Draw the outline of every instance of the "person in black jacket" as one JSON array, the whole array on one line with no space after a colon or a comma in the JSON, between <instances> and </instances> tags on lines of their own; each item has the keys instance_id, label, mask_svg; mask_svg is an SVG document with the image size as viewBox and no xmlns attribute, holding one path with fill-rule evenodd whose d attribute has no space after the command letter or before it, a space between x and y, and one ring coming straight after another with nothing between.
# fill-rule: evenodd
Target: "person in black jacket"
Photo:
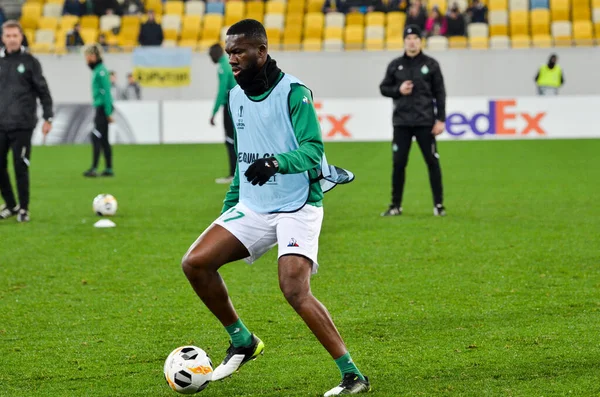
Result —
<instances>
[{"instance_id":1,"label":"person in black jacket","mask_svg":"<svg viewBox=\"0 0 600 397\"><path fill-rule=\"evenodd\" d=\"M164 37L162 27L155 20L154 11L150 10L149 9L147 22L141 25L141 27L138 39L140 45L145 46L159 46L162 44Z\"/></svg>"},{"instance_id":2,"label":"person in black jacket","mask_svg":"<svg viewBox=\"0 0 600 397\"><path fill-rule=\"evenodd\" d=\"M32 133L37 124L37 98L42 104L44 121L41 132L45 135L50 131L53 114L53 106L51 96L39 62L36 58L26 51L22 45L23 36L21 27L19 23L11 20L3 24L2 40L5 46L0 51L0 120L0 191L5 203L0 209L0 219L5 219L16 215L19 222L29 222L29 171ZM13 154L13 160L16 177L19 204L15 199L8 172L8 153L12 148Z\"/></svg>"},{"instance_id":3,"label":"person in black jacket","mask_svg":"<svg viewBox=\"0 0 600 397\"><path fill-rule=\"evenodd\" d=\"M445 215L441 171L435 136L441 134L445 127L445 104L446 96L443 78L438 62L421 52L421 30L416 25L408 25L404 30L405 51L404 55L393 60L388 66L385 77L380 85L381 95L393 98L394 107L393 116L393 151L392 202L389 208L382 216L402 215L401 207L405 177L405 170L412 141L415 136L428 167L430 182L433 193L434 215L439 216Z\"/></svg>"}]
</instances>

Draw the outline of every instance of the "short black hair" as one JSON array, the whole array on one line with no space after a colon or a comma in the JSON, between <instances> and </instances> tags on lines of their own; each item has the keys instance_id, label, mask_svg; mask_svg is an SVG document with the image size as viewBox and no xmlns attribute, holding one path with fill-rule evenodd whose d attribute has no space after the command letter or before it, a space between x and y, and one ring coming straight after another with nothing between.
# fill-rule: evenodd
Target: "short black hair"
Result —
<instances>
[{"instance_id":1,"label":"short black hair","mask_svg":"<svg viewBox=\"0 0 600 397\"><path fill-rule=\"evenodd\" d=\"M210 53L214 52L212 51L217 51L221 53L223 52L223 48L220 43L215 43L217 44L213 44L209 49Z\"/></svg>"},{"instance_id":2,"label":"short black hair","mask_svg":"<svg viewBox=\"0 0 600 397\"><path fill-rule=\"evenodd\" d=\"M230 27L227 31L226 35L243 35L246 37L251 38L262 41L267 42L267 37L265 29L263 25L259 21L252 19L245 19L236 23Z\"/></svg>"}]
</instances>

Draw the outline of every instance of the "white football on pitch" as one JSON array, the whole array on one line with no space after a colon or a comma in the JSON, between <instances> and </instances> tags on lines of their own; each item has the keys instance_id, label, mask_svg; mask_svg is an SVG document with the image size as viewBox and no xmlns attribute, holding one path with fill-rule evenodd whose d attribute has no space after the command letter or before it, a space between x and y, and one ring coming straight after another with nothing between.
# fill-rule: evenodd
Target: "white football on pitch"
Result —
<instances>
[{"instance_id":1,"label":"white football on pitch","mask_svg":"<svg viewBox=\"0 0 600 397\"><path fill-rule=\"evenodd\" d=\"M100 194L94 198L93 203L93 210L97 215L102 216L112 216L116 214L118 206L117 201L113 195L109 194Z\"/></svg>"},{"instance_id":2,"label":"white football on pitch","mask_svg":"<svg viewBox=\"0 0 600 397\"><path fill-rule=\"evenodd\" d=\"M170 353L165 362L164 367L164 375L167 382L174 391L184 394L193 394L204 390L212 379L213 369L212 363L205 351L198 347L194 346L181 346Z\"/></svg>"}]
</instances>

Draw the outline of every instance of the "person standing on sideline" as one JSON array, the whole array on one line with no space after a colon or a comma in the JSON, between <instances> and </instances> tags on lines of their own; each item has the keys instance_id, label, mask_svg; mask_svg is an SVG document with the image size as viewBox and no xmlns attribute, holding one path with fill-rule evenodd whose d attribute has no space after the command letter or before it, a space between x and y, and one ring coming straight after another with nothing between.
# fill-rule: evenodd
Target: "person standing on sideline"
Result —
<instances>
[{"instance_id":1,"label":"person standing on sideline","mask_svg":"<svg viewBox=\"0 0 600 397\"><path fill-rule=\"evenodd\" d=\"M278 272L279 286L286 299L330 355L340 371L342 379L339 385L326 392L324 396L365 393L371 390L369 379L361 373L352 359L328 311L311 293L310 277L318 270L318 245L323 216L322 200L325 189L318 178L326 178L332 166L325 167L326 161L320 127L311 92L300 80L283 72L269 55L266 31L260 21L245 19L234 24L226 31L226 48L237 85L229 92L227 106L229 116L235 119L235 143L238 156L234 178L226 195L221 216L210 225L191 246L182 261L182 268L195 292L228 333L231 341L221 364L214 369L212 381L219 381L230 376L247 363L259 357L265 349L265 344L245 326L235 310L219 270L224 265L242 259L252 263L278 244Z\"/></svg>"},{"instance_id":2,"label":"person standing on sideline","mask_svg":"<svg viewBox=\"0 0 600 397\"><path fill-rule=\"evenodd\" d=\"M404 35L405 51L404 55L395 59L388 65L385 77L380 85L380 91L383 96L393 98L394 107L393 116L393 152L392 201L389 208L381 216L394 216L402 214L402 202L405 179L405 170L413 137L415 137L428 167L430 183L433 194L434 216L444 216L442 178L439 158L435 137L443 132L445 127L445 108L446 96L443 77L438 62L421 51L421 31L418 26L410 25L405 28Z\"/></svg>"},{"instance_id":3,"label":"person standing on sideline","mask_svg":"<svg viewBox=\"0 0 600 397\"><path fill-rule=\"evenodd\" d=\"M547 64L541 66L535 78L538 90L538 95L549 96L558 95L558 90L564 83L564 75L561 66L557 64L558 58L556 54L552 54L549 59Z\"/></svg>"},{"instance_id":4,"label":"person standing on sideline","mask_svg":"<svg viewBox=\"0 0 600 397\"><path fill-rule=\"evenodd\" d=\"M215 123L214 118L219 109L223 108L225 136L225 143L227 150L229 162L229 176L216 179L216 183L223 184L229 184L233 180L236 164L236 155L234 147L234 127L225 105L226 105L228 92L237 85L227 55L225 55L223 49L220 44L215 44L209 48L209 55L213 63L217 64L217 70L219 86L217 95L210 120L210 124L214 127Z\"/></svg>"},{"instance_id":5,"label":"person standing on sideline","mask_svg":"<svg viewBox=\"0 0 600 397\"><path fill-rule=\"evenodd\" d=\"M101 150L104 154L106 169L99 175L104 176L114 176L112 165L112 151L108 136L109 130L109 125L112 121L113 107L113 100L111 92L111 82L109 72L103 63L102 58L102 52L101 48L97 43L86 48L84 53L86 61L92 72L92 84L93 106L95 110L94 126L91 135L93 150L93 156L92 167L84 173L84 177L98 177L97 169L99 160Z\"/></svg>"},{"instance_id":6,"label":"person standing on sideline","mask_svg":"<svg viewBox=\"0 0 600 397\"><path fill-rule=\"evenodd\" d=\"M29 207L30 191L29 170L31 155L31 140L33 131L37 124L37 101L39 97L43 110L43 119L42 132L45 136L50 132L53 114L53 101L39 61L22 47L23 33L21 26L17 21L9 20L2 25L2 39L4 46L0 50L0 191L5 204L0 207L0 219L5 219L17 215L17 222L26 222L30 220ZM8 153L12 149L13 155L13 163L16 179L19 203L15 199L8 171Z\"/></svg>"},{"instance_id":7,"label":"person standing on sideline","mask_svg":"<svg viewBox=\"0 0 600 397\"><path fill-rule=\"evenodd\" d=\"M127 83L122 91L123 99L128 100L141 100L141 90L140 86L135 79L132 73L127 73Z\"/></svg>"}]
</instances>

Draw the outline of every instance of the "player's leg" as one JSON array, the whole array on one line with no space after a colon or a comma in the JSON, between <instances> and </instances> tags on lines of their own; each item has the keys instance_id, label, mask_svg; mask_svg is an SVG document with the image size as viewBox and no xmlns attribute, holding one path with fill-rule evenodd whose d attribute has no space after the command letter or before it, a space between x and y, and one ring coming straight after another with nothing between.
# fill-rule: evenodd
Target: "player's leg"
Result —
<instances>
[{"instance_id":1,"label":"player's leg","mask_svg":"<svg viewBox=\"0 0 600 397\"><path fill-rule=\"evenodd\" d=\"M231 339L231 343L221 364L214 370L212 380L219 380L229 376L246 363L258 357L264 351L264 343L250 332L237 314L231 302L225 284L217 271L224 264L244 258L252 260L256 259L270 249L276 242L275 229L262 220L260 216L239 204L220 216L213 225L206 230L192 246L184 257L182 265L185 274L199 297L225 328Z\"/></svg>"},{"instance_id":2,"label":"player's leg","mask_svg":"<svg viewBox=\"0 0 600 397\"><path fill-rule=\"evenodd\" d=\"M351 394L370 390L369 381L361 373L353 362L339 333L326 307L312 295L310 284L311 274L316 272L317 268L318 242L323 216L323 209L307 205L296 213L280 215L277 222L277 236L279 247L279 254L278 267L280 288L287 301L304 321L316 337L336 362L343 378L339 386L329 391L326 395Z\"/></svg>"},{"instance_id":3,"label":"player's leg","mask_svg":"<svg viewBox=\"0 0 600 397\"><path fill-rule=\"evenodd\" d=\"M285 255L279 258L279 285L287 301L304 321L315 336L335 361L342 375L342 382L325 395L328 396L342 394L352 394L370 390L369 380L363 376L354 363L326 307L312 295L310 287L310 279L313 266L313 261L305 257L296 255Z\"/></svg>"},{"instance_id":4,"label":"player's leg","mask_svg":"<svg viewBox=\"0 0 600 397\"><path fill-rule=\"evenodd\" d=\"M99 126L99 111L96 107L96 115L94 121L94 127L91 133L92 152L93 156L92 161L92 165L90 169L86 171L83 175L87 177L94 177L98 176L97 171L101 150L101 141L102 135L98 128Z\"/></svg>"},{"instance_id":5,"label":"player's leg","mask_svg":"<svg viewBox=\"0 0 600 397\"><path fill-rule=\"evenodd\" d=\"M405 182L405 171L409 156L410 149L412 141L412 131L407 127L403 127L395 126L392 145L393 155L392 190L392 201L387 211L382 214L382 216L392 216L399 215L403 212L401 207Z\"/></svg>"},{"instance_id":6,"label":"player's leg","mask_svg":"<svg viewBox=\"0 0 600 397\"><path fill-rule=\"evenodd\" d=\"M431 127L419 127L415 134L419 146L428 168L429 177L434 203L434 215L445 215L445 210L443 204L443 191L441 167L439 159L439 155L437 149L437 143L435 137L431 131Z\"/></svg>"},{"instance_id":7,"label":"player's leg","mask_svg":"<svg viewBox=\"0 0 600 397\"><path fill-rule=\"evenodd\" d=\"M228 113L227 109L223 109L224 118L225 142L228 158L228 167L229 173L227 177L223 178L218 178L215 183L226 184L230 183L234 175L237 161L234 144L234 129L232 120Z\"/></svg>"},{"instance_id":8,"label":"player's leg","mask_svg":"<svg viewBox=\"0 0 600 397\"><path fill-rule=\"evenodd\" d=\"M0 192L5 203L4 205L0 206L0 220L8 218L17 215L19 208L16 202L8 171L8 156L10 148L10 139L7 132L0 131Z\"/></svg>"},{"instance_id":9,"label":"player's leg","mask_svg":"<svg viewBox=\"0 0 600 397\"><path fill-rule=\"evenodd\" d=\"M100 142L105 161L105 169L100 176L114 176L112 160L112 148L109 141L109 126L108 119L103 109L102 108L98 118L97 130L101 132L101 137Z\"/></svg>"},{"instance_id":10,"label":"player's leg","mask_svg":"<svg viewBox=\"0 0 600 397\"><path fill-rule=\"evenodd\" d=\"M14 134L14 138L12 141L11 147L13 154L13 162L16 178L17 189L18 193L20 210L17 219L20 222L29 222L29 209L28 211L30 193L29 188L30 183L29 174L29 170L31 155L31 141L32 131L16 131Z\"/></svg>"}]
</instances>

